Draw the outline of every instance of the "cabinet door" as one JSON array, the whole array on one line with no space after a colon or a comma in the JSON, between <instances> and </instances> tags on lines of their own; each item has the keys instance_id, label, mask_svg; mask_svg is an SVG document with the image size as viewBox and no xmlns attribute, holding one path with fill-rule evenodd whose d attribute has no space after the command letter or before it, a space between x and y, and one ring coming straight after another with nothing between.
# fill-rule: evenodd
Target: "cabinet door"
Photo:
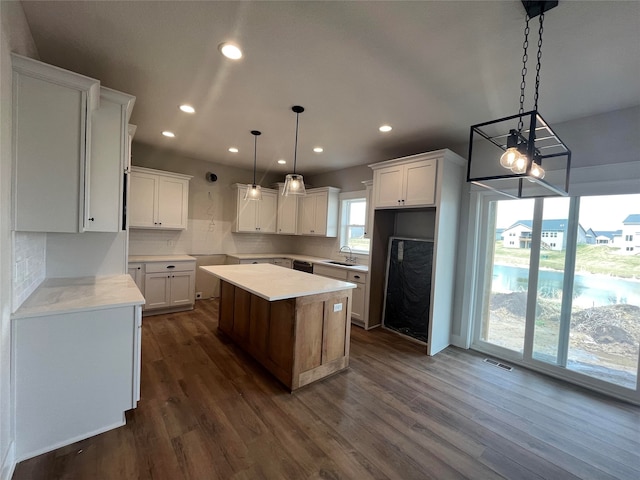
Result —
<instances>
[{"instance_id":1,"label":"cabinet door","mask_svg":"<svg viewBox=\"0 0 640 480\"><path fill-rule=\"evenodd\" d=\"M396 207L401 206L403 197L403 166L389 166L391 167L382 168L374 172L374 208L383 207Z\"/></svg>"},{"instance_id":2,"label":"cabinet door","mask_svg":"<svg viewBox=\"0 0 640 480\"><path fill-rule=\"evenodd\" d=\"M84 183L87 98L85 94L72 87L56 84L49 81L16 73L14 77L14 131L15 167L15 217L14 226L17 231L64 232L79 232L82 228L84 197Z\"/></svg>"},{"instance_id":3,"label":"cabinet door","mask_svg":"<svg viewBox=\"0 0 640 480\"><path fill-rule=\"evenodd\" d=\"M157 176L140 172L130 172L130 186L129 203L127 207L127 212L129 219L129 227L136 227L151 228L156 227L157 222L155 219L155 201L157 186Z\"/></svg>"},{"instance_id":4,"label":"cabinet door","mask_svg":"<svg viewBox=\"0 0 640 480\"><path fill-rule=\"evenodd\" d=\"M144 290L146 303L145 304L145 309L152 309L166 307L170 306L170 290L171 274L167 273L154 273L145 275L145 288Z\"/></svg>"},{"instance_id":5,"label":"cabinet door","mask_svg":"<svg viewBox=\"0 0 640 480\"><path fill-rule=\"evenodd\" d=\"M160 176L158 180L157 209L157 217L158 227L170 229L187 229L188 203L188 181Z\"/></svg>"},{"instance_id":6,"label":"cabinet door","mask_svg":"<svg viewBox=\"0 0 640 480\"><path fill-rule=\"evenodd\" d=\"M128 266L128 274L132 277L138 288L142 292L144 292L143 283L142 264L134 263L129 263Z\"/></svg>"},{"instance_id":7,"label":"cabinet door","mask_svg":"<svg viewBox=\"0 0 640 480\"><path fill-rule=\"evenodd\" d=\"M250 200L245 200L244 197L247 187L239 187L237 193L237 204L236 227L234 231L239 232L253 233L257 231L258 227L258 210L260 201Z\"/></svg>"},{"instance_id":8,"label":"cabinet door","mask_svg":"<svg viewBox=\"0 0 640 480\"><path fill-rule=\"evenodd\" d=\"M403 205L408 206L431 205L435 204L436 160L424 160L405 165L404 179L405 189L404 187Z\"/></svg>"},{"instance_id":9,"label":"cabinet door","mask_svg":"<svg viewBox=\"0 0 640 480\"><path fill-rule=\"evenodd\" d=\"M307 195L300 198L298 202L298 234L307 235L312 234L315 226L315 218L316 200L313 195Z\"/></svg>"},{"instance_id":10,"label":"cabinet door","mask_svg":"<svg viewBox=\"0 0 640 480\"><path fill-rule=\"evenodd\" d=\"M365 284L356 283L357 287L352 290L352 310L351 314L352 318L359 320L363 320L363 317L365 305Z\"/></svg>"},{"instance_id":11,"label":"cabinet door","mask_svg":"<svg viewBox=\"0 0 640 480\"><path fill-rule=\"evenodd\" d=\"M315 198L315 206L314 210L315 212L313 226L311 233L315 235L326 235L327 231L328 198L328 194L326 192L322 192L313 195Z\"/></svg>"},{"instance_id":12,"label":"cabinet door","mask_svg":"<svg viewBox=\"0 0 640 480\"><path fill-rule=\"evenodd\" d=\"M176 272L171 274L170 306L175 306L193 304L195 301L195 271L190 271L188 272Z\"/></svg>"},{"instance_id":13,"label":"cabinet door","mask_svg":"<svg viewBox=\"0 0 640 480\"><path fill-rule=\"evenodd\" d=\"M258 203L258 231L262 233L275 233L276 231L277 196L277 192L265 191L263 189L262 196L262 200L257 202L255 201L252 203Z\"/></svg>"},{"instance_id":14,"label":"cabinet door","mask_svg":"<svg viewBox=\"0 0 640 480\"><path fill-rule=\"evenodd\" d=\"M100 108L93 112L93 118L91 144L91 156L89 168L89 183L85 216L85 230L100 232L117 232L121 230L122 223L121 219L122 209L123 175L128 136L126 119L127 115L127 110L126 106L134 97L113 91L101 89Z\"/></svg>"},{"instance_id":15,"label":"cabinet door","mask_svg":"<svg viewBox=\"0 0 640 480\"><path fill-rule=\"evenodd\" d=\"M281 186L277 201L278 208L277 215L277 234L290 234L292 235L296 233L297 221L297 208L298 196L282 196L282 188Z\"/></svg>"}]
</instances>

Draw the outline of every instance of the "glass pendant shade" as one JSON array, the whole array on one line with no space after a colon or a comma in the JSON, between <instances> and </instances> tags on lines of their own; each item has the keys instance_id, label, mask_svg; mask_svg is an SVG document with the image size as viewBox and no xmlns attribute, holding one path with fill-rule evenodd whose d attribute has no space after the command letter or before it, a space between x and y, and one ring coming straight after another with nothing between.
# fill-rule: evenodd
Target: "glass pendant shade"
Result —
<instances>
[{"instance_id":1,"label":"glass pendant shade","mask_svg":"<svg viewBox=\"0 0 640 480\"><path fill-rule=\"evenodd\" d=\"M253 183L247 185L247 189L243 200L251 200L258 201L262 200L261 186L256 184L256 173L257 151L257 137L262 134L260 131L254 130L250 132L254 137L254 156L253 179Z\"/></svg>"},{"instance_id":2,"label":"glass pendant shade","mask_svg":"<svg viewBox=\"0 0 640 480\"><path fill-rule=\"evenodd\" d=\"M500 164L506 168L511 169L519 153L516 147L510 147L504 152L500 158Z\"/></svg>"},{"instance_id":3,"label":"glass pendant shade","mask_svg":"<svg viewBox=\"0 0 640 480\"><path fill-rule=\"evenodd\" d=\"M293 173L286 175L285 182L282 194L284 196L288 196L292 195L299 196L306 196L306 191L303 176L299 174L296 174L297 150L298 142L299 116L300 113L304 112L304 108L300 106L293 106L292 110L296 115L295 143L294 146L294 156Z\"/></svg>"},{"instance_id":4,"label":"glass pendant shade","mask_svg":"<svg viewBox=\"0 0 640 480\"><path fill-rule=\"evenodd\" d=\"M285 183L283 191L283 196L296 195L302 196L306 195L306 193L303 176L299 174L287 174L285 178Z\"/></svg>"},{"instance_id":5,"label":"glass pendant shade","mask_svg":"<svg viewBox=\"0 0 640 480\"><path fill-rule=\"evenodd\" d=\"M261 185L249 184L247 186L246 194L245 192L244 200L262 200Z\"/></svg>"},{"instance_id":6,"label":"glass pendant shade","mask_svg":"<svg viewBox=\"0 0 640 480\"><path fill-rule=\"evenodd\" d=\"M531 175L537 178L542 179L544 178L545 174L545 172L543 168L539 165L537 163L533 162L531 169Z\"/></svg>"}]
</instances>

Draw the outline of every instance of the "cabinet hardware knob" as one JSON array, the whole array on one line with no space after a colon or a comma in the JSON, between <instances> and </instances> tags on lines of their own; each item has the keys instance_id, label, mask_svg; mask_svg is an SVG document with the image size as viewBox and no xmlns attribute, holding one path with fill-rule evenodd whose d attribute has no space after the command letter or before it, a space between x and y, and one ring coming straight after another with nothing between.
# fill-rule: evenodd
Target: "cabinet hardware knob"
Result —
<instances>
[{"instance_id":1,"label":"cabinet hardware knob","mask_svg":"<svg viewBox=\"0 0 640 480\"><path fill-rule=\"evenodd\" d=\"M92 217L87 220L91 221L94 221L94 217Z\"/></svg>"},{"instance_id":2,"label":"cabinet hardware knob","mask_svg":"<svg viewBox=\"0 0 640 480\"><path fill-rule=\"evenodd\" d=\"M360 279L360 276L358 275L354 275L354 278L359 279Z\"/></svg>"}]
</instances>

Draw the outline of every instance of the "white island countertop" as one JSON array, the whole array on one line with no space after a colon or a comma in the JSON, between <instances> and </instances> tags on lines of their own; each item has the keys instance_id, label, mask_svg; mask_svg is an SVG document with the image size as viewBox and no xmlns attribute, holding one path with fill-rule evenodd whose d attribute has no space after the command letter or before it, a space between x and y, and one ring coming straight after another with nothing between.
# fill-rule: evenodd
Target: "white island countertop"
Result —
<instances>
[{"instance_id":1,"label":"white island countertop","mask_svg":"<svg viewBox=\"0 0 640 480\"><path fill-rule=\"evenodd\" d=\"M204 271L245 290L269 301L273 301L356 288L356 284L342 281L289 269L270 264L241 264L239 265L227 265L205 266L199 267Z\"/></svg>"},{"instance_id":2,"label":"white island countertop","mask_svg":"<svg viewBox=\"0 0 640 480\"><path fill-rule=\"evenodd\" d=\"M146 301L129 274L104 276L90 277L56 278L45 279L11 317L14 319L43 316L54 314L78 311L85 311L124 306L142 305Z\"/></svg>"}]
</instances>

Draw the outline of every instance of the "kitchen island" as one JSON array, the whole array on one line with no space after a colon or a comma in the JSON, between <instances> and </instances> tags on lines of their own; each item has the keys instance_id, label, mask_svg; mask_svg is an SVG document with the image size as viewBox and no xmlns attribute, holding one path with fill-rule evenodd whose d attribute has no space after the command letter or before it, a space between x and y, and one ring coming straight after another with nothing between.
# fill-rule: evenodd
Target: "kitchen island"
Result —
<instances>
[{"instance_id":1,"label":"kitchen island","mask_svg":"<svg viewBox=\"0 0 640 480\"><path fill-rule=\"evenodd\" d=\"M219 329L257 360L292 391L309 384L348 367L352 292L355 284L288 269L269 264L248 264L244 265L221 265L199 267L204 271L220 278Z\"/></svg>"}]
</instances>

